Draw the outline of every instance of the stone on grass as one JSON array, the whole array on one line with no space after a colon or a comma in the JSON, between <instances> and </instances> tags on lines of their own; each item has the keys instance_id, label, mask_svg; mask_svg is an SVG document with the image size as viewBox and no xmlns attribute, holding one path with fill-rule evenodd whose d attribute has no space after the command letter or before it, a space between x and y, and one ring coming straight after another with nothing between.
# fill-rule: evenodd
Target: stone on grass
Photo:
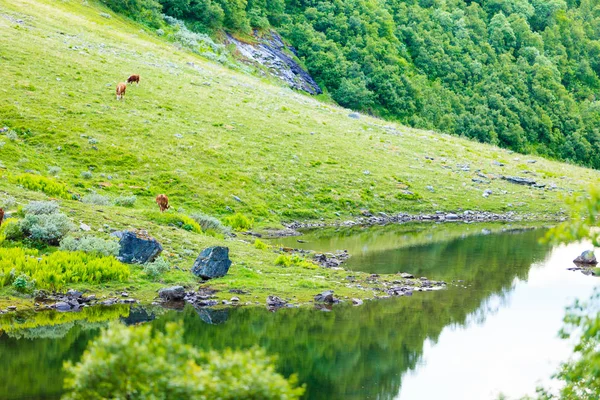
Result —
<instances>
[{"instance_id":1,"label":"stone on grass","mask_svg":"<svg viewBox=\"0 0 600 400\"><path fill-rule=\"evenodd\" d=\"M319 302L332 303L336 303L340 301L333 296L334 292L333 290L328 290L318 294L314 297L314 301Z\"/></svg>"},{"instance_id":2,"label":"stone on grass","mask_svg":"<svg viewBox=\"0 0 600 400\"><path fill-rule=\"evenodd\" d=\"M227 247L215 246L203 250L196 260L191 270L193 274L206 280L209 279L221 277L226 275L232 263L228 256L229 250Z\"/></svg>"},{"instance_id":3,"label":"stone on grass","mask_svg":"<svg viewBox=\"0 0 600 400\"><path fill-rule=\"evenodd\" d=\"M163 249L160 243L155 239L151 237L145 231L140 230L136 231L123 231L116 234L114 236L120 237L120 248L118 258L121 261L125 263L137 263L142 264L154 261L162 251Z\"/></svg>"}]
</instances>

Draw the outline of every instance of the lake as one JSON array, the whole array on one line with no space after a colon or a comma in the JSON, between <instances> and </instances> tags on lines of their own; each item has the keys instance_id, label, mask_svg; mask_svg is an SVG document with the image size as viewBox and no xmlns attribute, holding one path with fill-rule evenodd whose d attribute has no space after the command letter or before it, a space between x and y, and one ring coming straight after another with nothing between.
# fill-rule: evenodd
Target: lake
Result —
<instances>
[{"instance_id":1,"label":"lake","mask_svg":"<svg viewBox=\"0 0 600 400\"><path fill-rule=\"evenodd\" d=\"M514 397L533 393L537 384L546 382L561 361L570 357L570 344L557 338L565 308L576 298L587 299L598 281L593 277L567 270L575 257L590 246L581 244L554 247L537 243L545 233L545 229L523 230L500 224L456 224L393 225L373 228L328 229L310 233L300 238L275 239L281 245L327 251L347 249L352 256L346 265L347 269L381 273L406 272L450 283L446 290L416 293L412 296L365 302L363 306L338 305L329 313L308 308L282 309L274 313L260 307L197 310L189 306L181 310L119 306L106 309L85 309L86 321L76 320L72 316L50 312L30 317L15 314L0 316L0 354L3 367L0 371L0 399L56 399L62 393L62 361L78 359L88 343L110 319L119 319L128 324L149 323L161 328L169 321L183 321L186 341L205 349L246 348L257 345L278 356L278 370L284 374L297 373L300 381L306 383L308 399L479 399L494 399L501 393Z\"/></svg>"}]
</instances>

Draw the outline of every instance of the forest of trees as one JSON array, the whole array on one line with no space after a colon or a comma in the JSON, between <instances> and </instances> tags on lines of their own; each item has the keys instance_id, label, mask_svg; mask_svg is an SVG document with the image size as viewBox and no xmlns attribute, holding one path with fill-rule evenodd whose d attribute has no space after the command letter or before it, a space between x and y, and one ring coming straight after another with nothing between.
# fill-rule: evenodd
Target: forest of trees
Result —
<instances>
[{"instance_id":1,"label":"forest of trees","mask_svg":"<svg viewBox=\"0 0 600 400\"><path fill-rule=\"evenodd\" d=\"M249 35L254 30L276 29L297 49L299 57L311 74L336 102L344 106L401 122L411 126L456 134L522 152L533 153L600 168L600 51L600 0L158 0L165 14L185 20L191 30L212 34L225 30ZM131 0L156 11L156 0ZM108 4L117 0L103 0Z\"/></svg>"}]
</instances>

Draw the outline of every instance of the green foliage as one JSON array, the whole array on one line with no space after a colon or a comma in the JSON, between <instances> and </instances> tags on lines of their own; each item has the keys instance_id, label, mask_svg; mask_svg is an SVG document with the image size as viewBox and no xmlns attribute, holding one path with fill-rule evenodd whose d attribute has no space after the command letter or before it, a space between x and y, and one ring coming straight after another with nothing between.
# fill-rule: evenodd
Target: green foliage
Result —
<instances>
[{"instance_id":1,"label":"green foliage","mask_svg":"<svg viewBox=\"0 0 600 400\"><path fill-rule=\"evenodd\" d=\"M224 220L225 225L230 226L233 230L239 231L248 230L252 228L254 221L252 218L249 218L244 215L240 213L235 213L234 215L225 217Z\"/></svg>"},{"instance_id":2,"label":"green foliage","mask_svg":"<svg viewBox=\"0 0 600 400\"><path fill-rule=\"evenodd\" d=\"M27 189L43 192L50 196L61 197L61 198L70 199L71 197L69 194L65 185L51 178L25 173L27 174L21 174L16 176L11 179L12 182L22 186Z\"/></svg>"},{"instance_id":3,"label":"green foliage","mask_svg":"<svg viewBox=\"0 0 600 400\"><path fill-rule=\"evenodd\" d=\"M0 228L0 244L4 240L11 240L15 241L23 239L24 237L23 231L21 230L20 221L15 218L10 218L5 220Z\"/></svg>"},{"instance_id":4,"label":"green foliage","mask_svg":"<svg viewBox=\"0 0 600 400\"><path fill-rule=\"evenodd\" d=\"M49 244L55 245L74 228L74 226L70 219L63 213L54 213L50 214L26 214L20 223L20 227L24 235L34 240Z\"/></svg>"},{"instance_id":5,"label":"green foliage","mask_svg":"<svg viewBox=\"0 0 600 400\"><path fill-rule=\"evenodd\" d=\"M92 254L103 256L117 256L120 248L119 243L114 240L108 240L93 236L84 236L80 238L76 238L72 236L68 236L60 241L60 250L67 251L81 251Z\"/></svg>"},{"instance_id":6,"label":"green foliage","mask_svg":"<svg viewBox=\"0 0 600 400\"><path fill-rule=\"evenodd\" d=\"M255 239L254 243L254 247L257 249L261 250L265 250L269 248L269 246L265 243L258 239Z\"/></svg>"},{"instance_id":7,"label":"green foliage","mask_svg":"<svg viewBox=\"0 0 600 400\"><path fill-rule=\"evenodd\" d=\"M280 254L275 260L275 264L279 266L286 267L299 267L309 269L315 269L319 267L315 263L308 261L297 255L292 255L292 256L285 254Z\"/></svg>"},{"instance_id":8,"label":"green foliage","mask_svg":"<svg viewBox=\"0 0 600 400\"><path fill-rule=\"evenodd\" d=\"M578 240L585 239L591 240L594 246L600 247L600 231L598 227L600 224L600 187L594 187L586 195L570 198L569 202L571 209L571 219L555 227L548 232L546 236L546 241L550 241L556 243L566 243Z\"/></svg>"},{"instance_id":9,"label":"green foliage","mask_svg":"<svg viewBox=\"0 0 600 400\"><path fill-rule=\"evenodd\" d=\"M81 200L83 203L104 206L106 206L111 204L111 199L107 196L101 195L97 193L91 193L84 195L82 199Z\"/></svg>"},{"instance_id":10,"label":"green foliage","mask_svg":"<svg viewBox=\"0 0 600 400\"><path fill-rule=\"evenodd\" d=\"M217 398L225 400L242 399L299 399L305 389L297 386L296 376L291 376L288 380L275 372L272 358L268 357L263 350L254 349L244 352L228 350L222 353L212 352L201 352L183 342L184 332L180 324L166 324L165 333L155 331L148 325L129 327L114 323L92 342L77 364L65 363L65 388L70 392L62 398L71 399L133 398L143 400L168 399L173 398L206 399Z\"/></svg>"},{"instance_id":11,"label":"green foliage","mask_svg":"<svg viewBox=\"0 0 600 400\"><path fill-rule=\"evenodd\" d=\"M22 274L15 278L12 284L12 286L16 291L24 294L27 293L32 293L35 287L35 280L32 280L28 279L27 275L23 274Z\"/></svg>"},{"instance_id":12,"label":"green foliage","mask_svg":"<svg viewBox=\"0 0 600 400\"><path fill-rule=\"evenodd\" d=\"M120 196L115 198L114 200L114 204L118 206L125 207L133 207L137 199L138 198L134 195L125 196Z\"/></svg>"},{"instance_id":13,"label":"green foliage","mask_svg":"<svg viewBox=\"0 0 600 400\"><path fill-rule=\"evenodd\" d=\"M93 178L93 175L91 171L89 171L85 170L87 171L82 171L80 175L81 175L82 178L88 180Z\"/></svg>"},{"instance_id":14,"label":"green foliage","mask_svg":"<svg viewBox=\"0 0 600 400\"><path fill-rule=\"evenodd\" d=\"M145 215L147 218L159 224L164 225L174 226L193 232L198 233L202 233L202 229L198 223L192 218L186 215L174 212L146 212Z\"/></svg>"},{"instance_id":15,"label":"green foliage","mask_svg":"<svg viewBox=\"0 0 600 400\"><path fill-rule=\"evenodd\" d=\"M130 272L127 266L119 262L113 257L103 257L81 252L73 252L57 251L42 257L37 250L20 248L0 248L0 287L11 285L16 275L24 274L28 280L35 280L37 288L41 289L58 290L69 284L84 283L97 284L110 281L124 281L128 279Z\"/></svg>"},{"instance_id":16,"label":"green foliage","mask_svg":"<svg viewBox=\"0 0 600 400\"><path fill-rule=\"evenodd\" d=\"M166 261L163 257L159 257L152 262L144 264L143 270L152 280L156 280L158 278L166 272L170 270L170 266L167 260Z\"/></svg>"},{"instance_id":17,"label":"green foliage","mask_svg":"<svg viewBox=\"0 0 600 400\"><path fill-rule=\"evenodd\" d=\"M160 26L162 20L161 15L161 5L155 0L100 0L114 11L118 13L121 13L137 21L148 25L148 26L156 28Z\"/></svg>"}]
</instances>

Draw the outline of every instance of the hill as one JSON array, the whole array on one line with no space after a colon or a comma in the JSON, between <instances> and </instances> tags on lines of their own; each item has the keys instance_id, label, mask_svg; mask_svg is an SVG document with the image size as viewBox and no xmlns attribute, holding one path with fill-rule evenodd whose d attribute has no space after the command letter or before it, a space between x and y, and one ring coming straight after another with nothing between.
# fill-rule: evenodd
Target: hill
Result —
<instances>
[{"instance_id":1,"label":"hill","mask_svg":"<svg viewBox=\"0 0 600 400\"><path fill-rule=\"evenodd\" d=\"M215 285L222 288L252 287L259 295L300 292L304 299L317 288L332 286L349 296L356 292L342 284L345 271L313 270L297 267L283 269L274 265L276 254L249 245L245 242L190 232L174 224L193 212L201 212L230 223L242 215L254 221L254 228L280 227L282 222L306 219L332 221L355 218L363 210L388 213L475 210L479 211L530 213L538 217L557 217L566 194L579 193L599 181L600 172L534 157L525 157L503 149L429 131L415 130L350 111L208 61L161 38L156 33L126 19L93 2L38 0L0 1L0 60L0 125L9 128L0 135L1 193L14 196L19 203L56 196L74 221L85 223L102 236L111 228L144 228L163 242L172 265L189 265L202 247L224 243L231 247L236 270ZM148 283L138 270L129 284L108 285L102 290L113 291L130 286L152 298L160 282ZM115 85L133 73L141 74L141 84L128 86L124 101L115 100ZM162 283L195 283L188 273L173 270ZM172 208L162 216L153 200L160 193L168 194ZM117 196L138 196L133 208L110 205ZM519 176L535 180L538 186L518 185L500 177ZM109 200L91 204L77 200L93 194ZM48 190L48 181L61 190ZM292 282L285 277L292 274L297 278Z\"/></svg>"}]
</instances>

